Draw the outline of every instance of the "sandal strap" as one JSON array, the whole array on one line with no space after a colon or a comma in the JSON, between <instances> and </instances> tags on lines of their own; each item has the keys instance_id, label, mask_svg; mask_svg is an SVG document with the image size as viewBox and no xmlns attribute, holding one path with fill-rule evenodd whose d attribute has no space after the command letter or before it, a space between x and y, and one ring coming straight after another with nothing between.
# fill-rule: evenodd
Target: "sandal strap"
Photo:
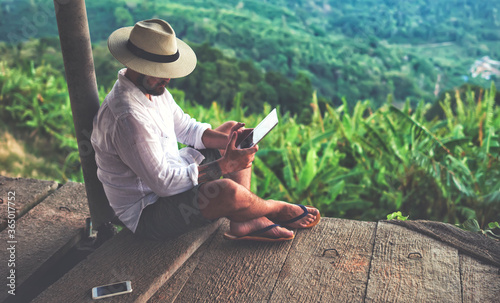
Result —
<instances>
[{"instance_id":1,"label":"sandal strap","mask_svg":"<svg viewBox=\"0 0 500 303\"><path fill-rule=\"evenodd\" d=\"M254 231L246 235L247 236L254 236L263 233L281 225L277 224L273 224L271 225L270 225L261 229Z\"/></svg>"},{"instance_id":2,"label":"sandal strap","mask_svg":"<svg viewBox=\"0 0 500 303\"><path fill-rule=\"evenodd\" d=\"M309 213L304 205L298 204L298 206L300 206L303 211L304 212L300 215L296 217L284 222L280 222L281 224L286 225L297 221L308 215Z\"/></svg>"}]
</instances>

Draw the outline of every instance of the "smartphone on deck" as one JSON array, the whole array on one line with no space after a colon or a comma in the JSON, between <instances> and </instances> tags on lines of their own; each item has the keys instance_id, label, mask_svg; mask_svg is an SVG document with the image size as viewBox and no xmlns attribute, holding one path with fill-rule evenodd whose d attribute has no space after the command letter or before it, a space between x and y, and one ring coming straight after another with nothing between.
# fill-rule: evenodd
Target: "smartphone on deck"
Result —
<instances>
[{"instance_id":1,"label":"smartphone on deck","mask_svg":"<svg viewBox=\"0 0 500 303\"><path fill-rule=\"evenodd\" d=\"M101 286L95 287L92 290L92 298L95 300L109 297L128 293L132 292L131 281L122 281L124 282L120 282Z\"/></svg>"},{"instance_id":2,"label":"smartphone on deck","mask_svg":"<svg viewBox=\"0 0 500 303\"><path fill-rule=\"evenodd\" d=\"M278 118L276 108L274 108L249 134L245 137L237 147L241 149L249 148L259 143L278 123Z\"/></svg>"}]
</instances>

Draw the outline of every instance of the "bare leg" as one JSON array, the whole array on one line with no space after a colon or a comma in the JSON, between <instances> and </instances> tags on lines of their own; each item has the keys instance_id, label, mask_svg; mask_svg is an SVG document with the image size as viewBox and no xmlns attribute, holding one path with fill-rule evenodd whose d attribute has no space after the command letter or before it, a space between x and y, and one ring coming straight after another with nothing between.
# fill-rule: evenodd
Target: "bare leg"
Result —
<instances>
[{"instance_id":1,"label":"bare leg","mask_svg":"<svg viewBox=\"0 0 500 303\"><path fill-rule=\"evenodd\" d=\"M203 184L200 188L199 203L202 215L208 219L214 219L222 217L227 217L231 222L230 228L233 235L240 236L272 224L272 221L285 221L302 214L302 210L299 206L281 201L271 200L264 200L254 194L242 185L235 182L229 179L222 179ZM314 221L318 212L316 208L308 208L309 214L300 220L289 225L292 228L302 228ZM278 236L290 236L292 232L284 228L275 228L268 233Z\"/></svg>"},{"instance_id":2,"label":"bare leg","mask_svg":"<svg viewBox=\"0 0 500 303\"><path fill-rule=\"evenodd\" d=\"M200 188L199 203L203 216L209 219L214 219L222 217L227 217L230 221L231 234L238 236L242 236L259 229L274 224L271 220L280 221L285 221L295 217L302 213L302 209L295 205L281 201L269 200L264 200L250 192L251 178L251 168L250 168L224 176L226 179L210 182L205 184ZM293 228L301 228L314 221L318 210L309 207L310 214L289 226ZM285 228L276 228L267 232L268 236L283 237L289 236L294 233ZM231 121L223 124L215 129L228 134L231 129L237 122ZM225 151L221 149L222 156Z\"/></svg>"}]
</instances>

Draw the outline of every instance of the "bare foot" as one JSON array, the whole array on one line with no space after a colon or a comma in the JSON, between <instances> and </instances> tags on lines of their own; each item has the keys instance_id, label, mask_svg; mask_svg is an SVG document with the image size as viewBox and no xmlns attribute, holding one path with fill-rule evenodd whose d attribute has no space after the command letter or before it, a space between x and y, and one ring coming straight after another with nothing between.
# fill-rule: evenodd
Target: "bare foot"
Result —
<instances>
[{"instance_id":1,"label":"bare foot","mask_svg":"<svg viewBox=\"0 0 500 303\"><path fill-rule=\"evenodd\" d=\"M302 218L294 222L288 223L281 223L288 228L295 229L306 228L313 227L309 225L314 223L320 214L318 209L311 207L306 206L308 214ZM287 203L288 208L287 206L284 212L279 216L277 222L285 222L292 219L297 217L304 213L303 209L298 205L291 204Z\"/></svg>"},{"instance_id":2,"label":"bare foot","mask_svg":"<svg viewBox=\"0 0 500 303\"><path fill-rule=\"evenodd\" d=\"M274 224L274 223L265 217L261 217L249 221L243 222L238 222L230 221L230 234L239 237L247 235L253 232ZM258 235L271 238L287 238L293 236L294 232L284 228L278 226Z\"/></svg>"}]
</instances>

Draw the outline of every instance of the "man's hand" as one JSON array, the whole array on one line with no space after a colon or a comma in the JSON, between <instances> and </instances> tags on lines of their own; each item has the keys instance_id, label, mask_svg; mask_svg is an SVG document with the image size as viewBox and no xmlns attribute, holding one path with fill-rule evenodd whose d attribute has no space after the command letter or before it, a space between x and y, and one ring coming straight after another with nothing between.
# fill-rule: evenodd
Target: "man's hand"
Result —
<instances>
[{"instance_id":1,"label":"man's hand","mask_svg":"<svg viewBox=\"0 0 500 303\"><path fill-rule=\"evenodd\" d=\"M250 148L242 149L237 149L237 142L241 142L245 137L252 129L243 129L244 123L238 123L231 129L230 138L226 148L224 156L218 160L221 171L223 175L230 173L235 172L251 167L256 153L259 147L256 145Z\"/></svg>"},{"instance_id":2,"label":"man's hand","mask_svg":"<svg viewBox=\"0 0 500 303\"><path fill-rule=\"evenodd\" d=\"M251 128L242 128L238 130L238 136L235 145L237 148L244 140L244 139L255 129Z\"/></svg>"},{"instance_id":3,"label":"man's hand","mask_svg":"<svg viewBox=\"0 0 500 303\"><path fill-rule=\"evenodd\" d=\"M241 143L253 130L253 128L244 128L245 123L238 122L238 123L234 125L231 129L229 133L228 144L231 138L231 134L234 132L237 132L237 140L236 138L235 146L238 147Z\"/></svg>"}]
</instances>

